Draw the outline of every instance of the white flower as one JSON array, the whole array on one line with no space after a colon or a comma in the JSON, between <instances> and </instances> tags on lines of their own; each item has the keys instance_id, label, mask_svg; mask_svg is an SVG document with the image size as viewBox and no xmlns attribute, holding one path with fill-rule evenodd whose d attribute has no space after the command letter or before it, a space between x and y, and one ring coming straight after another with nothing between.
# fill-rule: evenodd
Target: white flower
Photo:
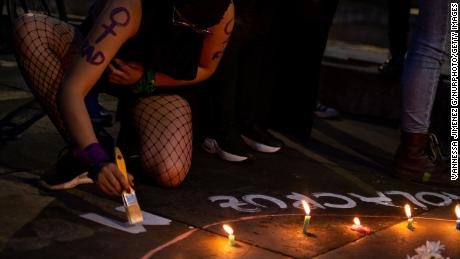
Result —
<instances>
[{"instance_id":1,"label":"white flower","mask_svg":"<svg viewBox=\"0 0 460 259\"><path fill-rule=\"evenodd\" d=\"M418 254L411 257L408 254L407 259L449 259L449 257L445 258L443 257L441 253L444 249L445 247L441 243L441 241L434 242L426 241L426 245L420 247L415 249L415 251Z\"/></svg>"}]
</instances>

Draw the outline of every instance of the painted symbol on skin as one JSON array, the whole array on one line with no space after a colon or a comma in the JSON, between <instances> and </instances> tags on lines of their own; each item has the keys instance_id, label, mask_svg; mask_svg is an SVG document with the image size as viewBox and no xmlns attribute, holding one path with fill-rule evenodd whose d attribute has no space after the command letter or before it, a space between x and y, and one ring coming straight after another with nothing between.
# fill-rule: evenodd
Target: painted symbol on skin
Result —
<instances>
[{"instance_id":1,"label":"painted symbol on skin","mask_svg":"<svg viewBox=\"0 0 460 259\"><path fill-rule=\"evenodd\" d=\"M86 61L91 64L95 65L99 65L105 62L105 54L100 51L96 51L94 47L94 46L88 44L90 43L86 40L83 44L81 50L81 55L82 57L86 57Z\"/></svg>"},{"instance_id":2,"label":"painted symbol on skin","mask_svg":"<svg viewBox=\"0 0 460 259\"><path fill-rule=\"evenodd\" d=\"M225 45L230 41L230 36L232 33L232 28L234 27L230 25L233 25L233 19L231 20L225 25L224 32L228 36L224 42L221 43Z\"/></svg>"},{"instance_id":3,"label":"painted symbol on skin","mask_svg":"<svg viewBox=\"0 0 460 259\"><path fill-rule=\"evenodd\" d=\"M125 27L129 24L130 20L130 14L125 7L118 7L113 9L110 15L111 22L109 26L105 24L101 25L104 29L103 33L96 39L95 44L99 43L103 40L109 35L118 36L114 29L117 27ZM106 59L105 54L101 51L96 50L95 46L90 44L88 40L85 40L81 48L81 56L85 57L87 62L94 65L100 65L104 63Z\"/></svg>"},{"instance_id":4,"label":"painted symbol on skin","mask_svg":"<svg viewBox=\"0 0 460 259\"><path fill-rule=\"evenodd\" d=\"M103 24L102 26L105 30L96 40L95 42L96 44L100 42L104 39L110 34L114 36L118 36L114 29L118 26L123 27L127 26L129 24L130 20L130 14L126 8L122 7L118 7L114 9L113 9L110 16L111 24L109 25Z\"/></svg>"},{"instance_id":5,"label":"painted symbol on skin","mask_svg":"<svg viewBox=\"0 0 460 259\"><path fill-rule=\"evenodd\" d=\"M214 52L214 56L213 54L212 60L217 60L221 58L224 52L222 51L220 51L215 53Z\"/></svg>"}]
</instances>

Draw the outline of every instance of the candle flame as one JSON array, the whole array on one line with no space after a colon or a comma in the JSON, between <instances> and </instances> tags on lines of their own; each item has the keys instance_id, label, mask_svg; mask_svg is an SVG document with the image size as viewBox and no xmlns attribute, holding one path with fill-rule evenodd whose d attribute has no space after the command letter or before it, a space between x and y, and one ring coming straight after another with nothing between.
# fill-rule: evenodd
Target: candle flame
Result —
<instances>
[{"instance_id":1,"label":"candle flame","mask_svg":"<svg viewBox=\"0 0 460 259\"><path fill-rule=\"evenodd\" d=\"M230 226L225 224L226 225L223 225L224 230L230 235L232 235L234 231L233 230Z\"/></svg>"},{"instance_id":2,"label":"candle flame","mask_svg":"<svg viewBox=\"0 0 460 259\"><path fill-rule=\"evenodd\" d=\"M405 207L405 211L408 218L411 218L412 214L411 213L411 209L410 205L406 204Z\"/></svg>"},{"instance_id":3,"label":"candle flame","mask_svg":"<svg viewBox=\"0 0 460 259\"><path fill-rule=\"evenodd\" d=\"M360 226L361 225L360 221L358 217L355 217L353 221L355 222L353 223L357 226Z\"/></svg>"},{"instance_id":4,"label":"candle flame","mask_svg":"<svg viewBox=\"0 0 460 259\"><path fill-rule=\"evenodd\" d=\"M455 210L456 212L457 218L460 219L460 205L457 205Z\"/></svg>"},{"instance_id":5,"label":"candle flame","mask_svg":"<svg viewBox=\"0 0 460 259\"><path fill-rule=\"evenodd\" d=\"M304 209L307 216L309 216L311 211L309 206L307 202L303 200L302 199L302 204Z\"/></svg>"}]
</instances>

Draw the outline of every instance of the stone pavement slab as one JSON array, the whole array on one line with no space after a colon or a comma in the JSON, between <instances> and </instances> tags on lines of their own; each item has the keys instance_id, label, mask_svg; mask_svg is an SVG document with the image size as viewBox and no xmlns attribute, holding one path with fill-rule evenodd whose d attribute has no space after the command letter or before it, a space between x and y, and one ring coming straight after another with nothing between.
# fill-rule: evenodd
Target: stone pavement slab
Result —
<instances>
[{"instance_id":1,"label":"stone pavement slab","mask_svg":"<svg viewBox=\"0 0 460 259\"><path fill-rule=\"evenodd\" d=\"M115 228L106 222L117 222L123 227L123 215L114 209L122 205L118 197L108 198L98 192L94 185L87 185L65 192L47 192L36 187L37 174L17 173L1 177L3 200L11 202L2 204L8 211L1 221L12 225L7 235L2 255L6 258L28 258L40 255L51 258L70 256L77 258L123 257L134 258L150 255L154 258L207 258L280 258L284 257L307 258L332 253L332 258L340 258L362 252L367 246L359 246L348 252L333 254L336 249L344 249L362 240L375 240L387 250L395 245L386 238L378 238L380 233L396 227L400 231L392 234L404 241L407 234L398 224L406 224L401 206L407 203L412 204L417 215L438 207L446 209L432 216L445 221L437 221L436 226L424 220L415 218L417 241L438 238L440 233L447 233L443 243L450 247L456 242L459 234L454 228L452 206L459 195L458 190L433 189L416 185L403 187L398 191L381 189L394 205L365 202L349 193L359 194L364 197L374 197L378 194L369 195L337 175L332 170L288 148L275 160L273 156L260 156L261 162L247 165L233 165L208 156L205 152L197 151L191 173L184 185L177 189L171 190L154 187L143 181L138 182L136 187L140 204L145 212L171 220L171 225L154 225L140 226L146 232L130 233L128 228ZM313 210L309 237L302 234L303 213L295 204L301 194L319 207ZM365 237L349 229L353 216L360 216L362 223L373 228L374 234ZM234 227L239 247L228 247L222 227L223 222ZM397 242L399 253L411 253L417 242L411 243ZM89 214L96 215L106 221L89 220L81 217ZM454 258L458 251L452 248L446 251ZM373 258L397 258L380 253ZM423 231L426 226L436 227L437 231ZM231 204L232 199L238 200L236 204ZM279 170L289 165L289 170ZM13 217L23 218L14 222ZM315 172L320 174L310 177ZM22 193L16 190L27 190Z\"/></svg>"},{"instance_id":2,"label":"stone pavement slab","mask_svg":"<svg viewBox=\"0 0 460 259\"><path fill-rule=\"evenodd\" d=\"M450 219L441 220L437 217L433 217L433 214L442 214L447 215L452 212L451 208L437 209L435 213L427 213L422 215L414 220L415 231L411 231L407 229L407 223L404 221L387 229L351 243L341 248L322 255L316 258L320 259L337 258L365 258L372 254L377 255L382 258L404 258L408 255L412 256L416 254L413 250L407 249L411 246L414 249L426 244L426 241L440 241L447 249L442 253L445 255L450 255L450 258L456 258L460 256L460 231L455 229L455 224L454 220Z\"/></svg>"}]
</instances>

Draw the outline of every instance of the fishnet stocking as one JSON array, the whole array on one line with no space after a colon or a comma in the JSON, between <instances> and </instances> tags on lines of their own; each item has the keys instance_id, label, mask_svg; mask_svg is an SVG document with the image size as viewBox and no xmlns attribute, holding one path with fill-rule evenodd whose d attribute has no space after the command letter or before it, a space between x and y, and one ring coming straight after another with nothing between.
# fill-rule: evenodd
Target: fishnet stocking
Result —
<instances>
[{"instance_id":1,"label":"fishnet stocking","mask_svg":"<svg viewBox=\"0 0 460 259\"><path fill-rule=\"evenodd\" d=\"M136 102L132 110L134 125L137 130L140 142L142 163L145 173L153 176L160 185L167 187L176 187L183 181L188 172L191 165L192 151L192 125L191 110L187 101L176 95L158 95L144 98L139 98Z\"/></svg>"},{"instance_id":2,"label":"fishnet stocking","mask_svg":"<svg viewBox=\"0 0 460 259\"><path fill-rule=\"evenodd\" d=\"M28 85L33 93L60 133L69 144L70 137L64 126L64 123L58 111L56 98L63 76L65 70L69 67L70 63L78 52L78 46L81 41L81 37L72 26L68 24L48 16L35 14L36 15L27 14L18 18L15 24L14 37L15 46L17 51L17 59L21 70Z\"/></svg>"},{"instance_id":3,"label":"fishnet stocking","mask_svg":"<svg viewBox=\"0 0 460 259\"><path fill-rule=\"evenodd\" d=\"M19 17L15 25L14 40L17 51L17 57L20 68L29 87L63 137L70 143L71 138L58 111L56 98L64 73L69 66L74 57L78 54L79 46L82 41L80 34L70 25L50 17L42 15L26 15ZM161 186L172 187L178 186L184 179L188 172L191 165L192 147L192 132L191 111L187 101L176 95L159 95L143 98L139 98L132 110L133 118L140 143L142 164L146 173L154 177Z\"/></svg>"}]
</instances>

